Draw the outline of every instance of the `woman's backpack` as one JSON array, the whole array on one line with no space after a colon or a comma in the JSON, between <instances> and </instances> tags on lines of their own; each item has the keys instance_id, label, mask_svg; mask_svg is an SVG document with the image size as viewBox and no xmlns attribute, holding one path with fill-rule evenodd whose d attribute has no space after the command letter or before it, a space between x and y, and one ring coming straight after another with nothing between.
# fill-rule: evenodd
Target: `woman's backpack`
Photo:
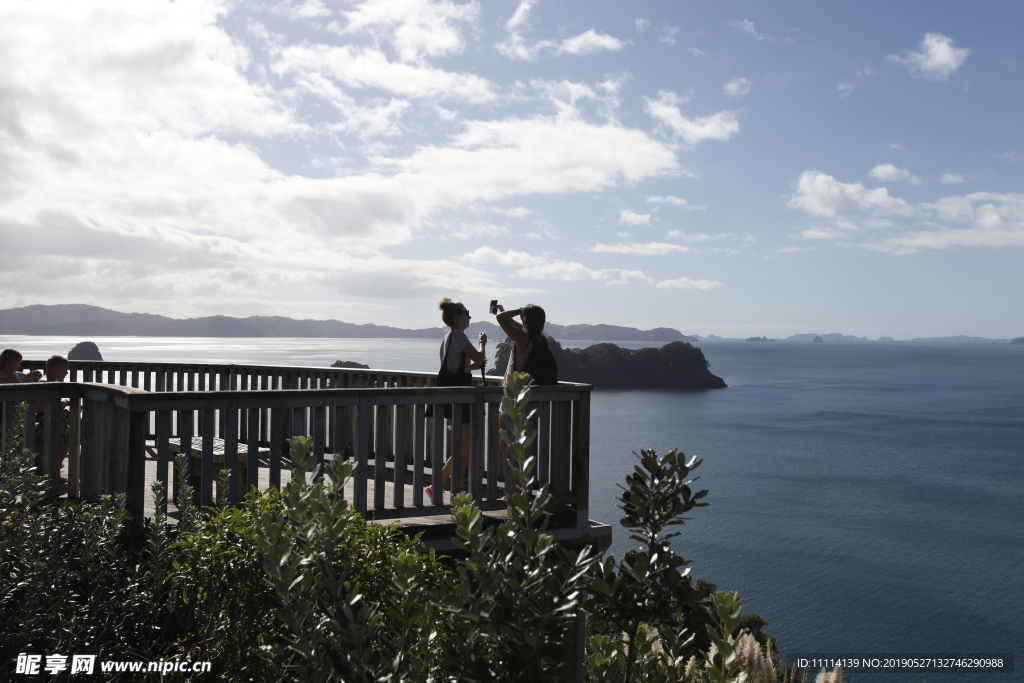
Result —
<instances>
[{"instance_id":1,"label":"woman's backpack","mask_svg":"<svg viewBox=\"0 0 1024 683\"><path fill-rule=\"evenodd\" d=\"M528 335L530 340L530 350L525 365L524 371L531 375L535 385L557 385L558 366L550 349L547 337L536 335Z\"/></svg>"}]
</instances>

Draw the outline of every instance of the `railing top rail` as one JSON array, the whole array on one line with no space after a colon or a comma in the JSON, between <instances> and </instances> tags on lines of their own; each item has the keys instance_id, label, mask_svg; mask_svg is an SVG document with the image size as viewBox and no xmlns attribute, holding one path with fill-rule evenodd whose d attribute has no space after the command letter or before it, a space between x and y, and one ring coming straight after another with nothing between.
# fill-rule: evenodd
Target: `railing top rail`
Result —
<instances>
[{"instance_id":1,"label":"railing top rail","mask_svg":"<svg viewBox=\"0 0 1024 683\"><path fill-rule=\"evenodd\" d=\"M71 360L72 368L90 367L96 368L161 369L170 369L179 370L191 368L198 370L214 369L219 370L244 370L279 371L306 371L326 373L341 373L374 375L381 374L432 377L436 376L436 372L429 372L408 370L349 368L335 367L250 364L194 362L190 361L113 361ZM45 360L25 360L20 363L24 370L44 369ZM497 376L490 375L489 379Z\"/></svg>"},{"instance_id":2,"label":"railing top rail","mask_svg":"<svg viewBox=\"0 0 1024 683\"><path fill-rule=\"evenodd\" d=\"M43 382L36 383L0 385L0 401L33 400L57 394L62 398L81 398L92 392L110 393L150 404L171 402L184 405L190 402L225 403L236 401L259 401L274 402L344 397L382 399L419 398L425 402L435 402L440 398L455 402L471 402L475 396L482 395L490 402L503 396L504 388L500 386L448 387L425 386L421 387L376 387L295 389L184 391L152 391L115 384L80 382ZM586 384L561 383L557 385L533 387L532 394L535 400L571 400L578 397L581 392L589 392L593 386Z\"/></svg>"},{"instance_id":3,"label":"railing top rail","mask_svg":"<svg viewBox=\"0 0 1024 683\"><path fill-rule=\"evenodd\" d=\"M125 361L92 361L72 360L72 370L93 369L141 370L205 371L251 372L257 374L267 374L307 372L330 376L339 376L343 375L373 377L387 376L392 377L404 377L428 380L436 378L436 372L402 370L272 365L220 363ZM22 370L43 370L46 361L32 360L22 360ZM486 375L486 385L498 385L502 378L496 375ZM577 383L560 381L558 386L590 386ZM480 379L474 374L474 381L478 386Z\"/></svg>"}]
</instances>

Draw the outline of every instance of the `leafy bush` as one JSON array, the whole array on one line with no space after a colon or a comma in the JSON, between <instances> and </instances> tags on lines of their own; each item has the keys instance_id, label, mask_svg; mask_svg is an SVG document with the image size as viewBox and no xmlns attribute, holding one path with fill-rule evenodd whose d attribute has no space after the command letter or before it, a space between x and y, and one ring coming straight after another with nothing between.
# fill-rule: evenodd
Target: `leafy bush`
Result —
<instances>
[{"instance_id":1,"label":"leafy bush","mask_svg":"<svg viewBox=\"0 0 1024 683\"><path fill-rule=\"evenodd\" d=\"M7 436L12 444L0 461L0 661L13 662L19 652L102 652L104 656L127 658L146 653L152 627L149 616L150 604L144 590L147 569L140 534L126 510L123 497L105 497L96 504L76 503L44 504L42 477L36 475L33 453L22 448L19 435L13 431Z\"/></svg>"}]
</instances>

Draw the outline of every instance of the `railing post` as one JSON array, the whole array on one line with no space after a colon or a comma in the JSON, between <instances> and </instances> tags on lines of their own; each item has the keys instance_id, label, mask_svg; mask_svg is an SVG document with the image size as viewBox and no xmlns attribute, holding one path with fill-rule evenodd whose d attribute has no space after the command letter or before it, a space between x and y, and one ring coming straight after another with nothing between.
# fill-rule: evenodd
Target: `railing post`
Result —
<instances>
[{"instance_id":1,"label":"railing post","mask_svg":"<svg viewBox=\"0 0 1024 683\"><path fill-rule=\"evenodd\" d=\"M87 500L95 500L102 494L107 493L107 478L105 474L106 453L109 441L107 429L109 406L108 397L93 389L90 393L95 392L95 398L87 396L83 401L81 471L81 497Z\"/></svg>"},{"instance_id":2,"label":"railing post","mask_svg":"<svg viewBox=\"0 0 1024 683\"><path fill-rule=\"evenodd\" d=\"M260 429L261 411L259 408L249 408L248 411L247 470L247 480L245 483L245 490L246 494L252 487L259 488L259 462Z\"/></svg>"},{"instance_id":3,"label":"railing post","mask_svg":"<svg viewBox=\"0 0 1024 683\"><path fill-rule=\"evenodd\" d=\"M568 493L573 485L570 479L572 454L571 450L572 441L571 426L571 407L568 401L552 401L551 432L551 448L554 455L551 459L551 478L550 483L552 493L557 496Z\"/></svg>"},{"instance_id":4,"label":"railing post","mask_svg":"<svg viewBox=\"0 0 1024 683\"><path fill-rule=\"evenodd\" d=\"M0 409L2 409L2 421L0 439L4 452L9 448L8 440L8 432L12 427L14 423L14 414L16 403L13 401L3 401L0 405Z\"/></svg>"},{"instance_id":5,"label":"railing post","mask_svg":"<svg viewBox=\"0 0 1024 683\"><path fill-rule=\"evenodd\" d=\"M413 505L417 507L423 506L425 453L426 434L425 423L425 408L423 404L415 404L412 411L413 427L412 457L413 461Z\"/></svg>"},{"instance_id":6,"label":"railing post","mask_svg":"<svg viewBox=\"0 0 1024 683\"><path fill-rule=\"evenodd\" d=\"M244 490L244 483L240 481L238 457L239 431L239 409L237 400L231 400L223 410L225 426L224 438L224 466L229 472L228 490L224 492L218 492L218 503L221 503L221 496L226 494L229 505L234 505L238 502L240 489Z\"/></svg>"},{"instance_id":7,"label":"railing post","mask_svg":"<svg viewBox=\"0 0 1024 683\"><path fill-rule=\"evenodd\" d=\"M392 430L391 418L392 414L391 405L374 405L375 419L374 460L374 510L384 509L386 505L386 463L390 454Z\"/></svg>"},{"instance_id":8,"label":"railing post","mask_svg":"<svg viewBox=\"0 0 1024 683\"><path fill-rule=\"evenodd\" d=\"M372 438L371 431L371 408L368 397L362 395L359 400L357 421L356 448L356 460L354 490L354 506L357 512L363 513L367 512L367 495L368 457Z\"/></svg>"},{"instance_id":9,"label":"railing post","mask_svg":"<svg viewBox=\"0 0 1024 683\"><path fill-rule=\"evenodd\" d=\"M273 408L270 411L270 428L269 485L280 488L282 451L285 444L285 419L291 409Z\"/></svg>"},{"instance_id":10,"label":"railing post","mask_svg":"<svg viewBox=\"0 0 1024 683\"><path fill-rule=\"evenodd\" d=\"M487 423L488 441L487 476L488 480L487 491L487 498L492 501L497 500L500 496L499 482L504 479L504 464L501 454L499 426L499 403L492 402L487 404Z\"/></svg>"},{"instance_id":11,"label":"railing post","mask_svg":"<svg viewBox=\"0 0 1024 683\"><path fill-rule=\"evenodd\" d=\"M441 505L443 501L443 487L440 485L444 460L444 420L442 404L433 404L431 451L431 460L433 495L431 501L431 505Z\"/></svg>"},{"instance_id":12,"label":"railing post","mask_svg":"<svg viewBox=\"0 0 1024 683\"><path fill-rule=\"evenodd\" d=\"M75 499L81 497L81 446L82 442L81 431L82 419L81 421L82 399L76 396L70 399L69 408L69 432L68 455L68 475L69 485L68 498Z\"/></svg>"},{"instance_id":13,"label":"railing post","mask_svg":"<svg viewBox=\"0 0 1024 683\"><path fill-rule=\"evenodd\" d=\"M204 508L213 505L213 485L215 477L213 458L214 438L214 425L215 417L214 410L205 409L201 411L201 422L203 431L202 440L201 480L200 492L200 505Z\"/></svg>"},{"instance_id":14,"label":"railing post","mask_svg":"<svg viewBox=\"0 0 1024 683\"><path fill-rule=\"evenodd\" d=\"M589 485L590 463L590 403L591 397L589 388L580 391L580 399L573 402L573 411L572 422L574 434L572 472L573 480L573 489L576 493L577 528L589 526Z\"/></svg>"},{"instance_id":15,"label":"railing post","mask_svg":"<svg viewBox=\"0 0 1024 683\"><path fill-rule=\"evenodd\" d=\"M469 491L477 504L481 503L484 494L483 483L484 459L484 434L485 430L484 415L485 397L483 393L478 391L471 409L471 441L469 471L470 485Z\"/></svg>"},{"instance_id":16,"label":"railing post","mask_svg":"<svg viewBox=\"0 0 1024 683\"><path fill-rule=\"evenodd\" d=\"M130 411L126 404L121 406L117 397L113 397L112 401L110 456L107 473L110 493L128 493L129 428L130 418Z\"/></svg>"},{"instance_id":17,"label":"railing post","mask_svg":"<svg viewBox=\"0 0 1024 683\"><path fill-rule=\"evenodd\" d=\"M128 442L127 447L126 508L133 516L136 524L141 524L144 517L144 503L146 494L145 485L146 453L146 439L149 427L149 412L145 411L129 412Z\"/></svg>"},{"instance_id":18,"label":"railing post","mask_svg":"<svg viewBox=\"0 0 1024 683\"><path fill-rule=\"evenodd\" d=\"M157 454L156 465L156 479L163 484L164 491L163 512L166 513L168 500L171 495L168 473L168 464L170 460L170 453L169 442L171 430L171 412L162 410L157 412L155 441Z\"/></svg>"},{"instance_id":19,"label":"railing post","mask_svg":"<svg viewBox=\"0 0 1024 683\"><path fill-rule=\"evenodd\" d=\"M61 449L59 427L63 408L57 387L51 388L51 395L45 399L44 419L42 432L43 446L41 450L43 465L43 472L47 476L48 494L51 499L55 499L59 497L58 485L61 466ZM30 401L30 414L35 418L35 407L34 402Z\"/></svg>"},{"instance_id":20,"label":"railing post","mask_svg":"<svg viewBox=\"0 0 1024 683\"><path fill-rule=\"evenodd\" d=\"M40 450L37 443L35 428L35 421L34 400L26 412L22 423L19 427L23 435L23 444L25 448L38 454ZM42 463L36 463L42 470ZM49 473L43 470L44 475Z\"/></svg>"}]
</instances>

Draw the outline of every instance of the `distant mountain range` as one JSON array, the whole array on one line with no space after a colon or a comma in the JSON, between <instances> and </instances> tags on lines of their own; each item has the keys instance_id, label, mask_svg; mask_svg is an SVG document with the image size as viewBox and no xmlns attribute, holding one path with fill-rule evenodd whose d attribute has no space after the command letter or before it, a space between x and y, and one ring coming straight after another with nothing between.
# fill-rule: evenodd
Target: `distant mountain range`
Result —
<instances>
[{"instance_id":1,"label":"distant mountain range","mask_svg":"<svg viewBox=\"0 0 1024 683\"><path fill-rule=\"evenodd\" d=\"M98 337L107 336L210 337L406 338L437 338L443 335L444 327L408 329L370 324L361 325L334 320L299 320L278 316L254 316L243 318L224 316L178 319L160 315L136 313L123 313L91 305L69 304L65 305L35 305L19 308L0 310L0 334L19 335ZM557 339L596 341L635 341L652 342L697 341L697 337L684 335L672 328L657 328L649 330L609 325L559 325L548 322L545 331ZM506 337L496 324L480 321L471 325L467 333L472 336L483 331L496 342Z\"/></svg>"},{"instance_id":2,"label":"distant mountain range","mask_svg":"<svg viewBox=\"0 0 1024 683\"><path fill-rule=\"evenodd\" d=\"M1011 339L998 339L960 335L959 336L922 338L914 338L908 341L919 343L972 344L1006 344L1011 343ZM869 342L874 341L864 337L834 333L819 334L811 333L793 335L785 338L785 341L812 342L819 336L824 342ZM876 342L892 342L897 341L890 337L880 337Z\"/></svg>"}]
</instances>

